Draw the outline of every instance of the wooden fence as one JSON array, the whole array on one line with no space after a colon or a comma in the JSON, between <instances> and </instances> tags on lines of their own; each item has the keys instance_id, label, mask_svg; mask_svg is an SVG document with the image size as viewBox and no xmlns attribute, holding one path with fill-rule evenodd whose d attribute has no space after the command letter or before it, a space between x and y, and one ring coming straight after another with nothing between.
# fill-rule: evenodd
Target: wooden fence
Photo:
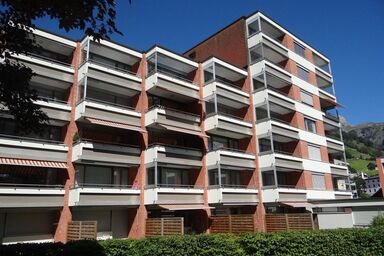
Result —
<instances>
[{"instance_id":1,"label":"wooden fence","mask_svg":"<svg viewBox=\"0 0 384 256\"><path fill-rule=\"evenodd\" d=\"M266 227L266 231L269 232L287 231L292 230L314 230L314 225L313 218L311 213L294 213L290 214L266 214L265 219Z\"/></svg>"},{"instance_id":2,"label":"wooden fence","mask_svg":"<svg viewBox=\"0 0 384 256\"><path fill-rule=\"evenodd\" d=\"M211 218L211 222L210 229L211 233L232 233L237 234L256 231L255 230L254 221L254 216L252 215L247 215L243 214L242 215L238 215L216 216L212 216Z\"/></svg>"},{"instance_id":3,"label":"wooden fence","mask_svg":"<svg viewBox=\"0 0 384 256\"><path fill-rule=\"evenodd\" d=\"M146 236L149 237L157 236L178 235L183 235L184 233L184 218L180 217L170 217L168 218L148 218L146 221Z\"/></svg>"},{"instance_id":4,"label":"wooden fence","mask_svg":"<svg viewBox=\"0 0 384 256\"><path fill-rule=\"evenodd\" d=\"M87 239L89 240L96 239L97 235L97 221L72 221L68 223L67 232L67 241L78 240Z\"/></svg>"}]
</instances>

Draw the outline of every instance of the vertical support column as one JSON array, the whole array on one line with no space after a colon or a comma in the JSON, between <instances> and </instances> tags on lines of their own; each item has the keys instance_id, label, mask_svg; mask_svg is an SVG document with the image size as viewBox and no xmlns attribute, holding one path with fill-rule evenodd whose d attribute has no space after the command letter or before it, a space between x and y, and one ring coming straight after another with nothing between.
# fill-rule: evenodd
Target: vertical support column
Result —
<instances>
[{"instance_id":1,"label":"vertical support column","mask_svg":"<svg viewBox=\"0 0 384 256\"><path fill-rule=\"evenodd\" d=\"M70 189L74 186L75 182L75 167L72 162L73 138L78 131L75 120L75 114L77 97L78 85L78 71L79 65L81 58L81 49L79 41L73 55L72 64L74 71L73 82L68 99L68 101L72 108L70 115L70 121L65 135L64 142L68 147L67 162L68 179L66 180L65 187L64 205L60 212L58 223L54 236L55 242L60 242L64 243L67 242L67 230L68 222L72 220L72 215L69 206L69 197Z\"/></svg>"},{"instance_id":2,"label":"vertical support column","mask_svg":"<svg viewBox=\"0 0 384 256\"><path fill-rule=\"evenodd\" d=\"M202 151L203 155L202 160L202 167L198 176L198 179L203 186L204 190L204 205L208 207L208 172L206 160L206 156L209 147L208 143L208 138L205 132L205 123L206 109L205 102L203 96L203 88L204 84L203 73L203 68L201 63L199 63L197 74L197 81L199 85L199 92L200 100L199 100L201 107L200 117L201 121L200 126L202 136L201 138L203 141L203 147ZM209 219L211 216L211 209L205 209L203 213L201 222L204 227L205 233L210 233L209 223ZM217 107L216 94L215 96L215 110L217 114Z\"/></svg>"},{"instance_id":3,"label":"vertical support column","mask_svg":"<svg viewBox=\"0 0 384 256\"><path fill-rule=\"evenodd\" d=\"M265 231L265 209L263 204L262 195L261 177L261 173L259 165L258 149L256 127L256 116L253 97L252 92L252 78L250 68L248 68L248 75L245 82L247 90L250 95L250 108L249 110L251 115L252 125L252 131L251 146L252 152L255 156L255 165L256 167L253 174L253 178L255 185L258 190L258 203L256 211L254 215L254 221L256 230L263 232Z\"/></svg>"},{"instance_id":4,"label":"vertical support column","mask_svg":"<svg viewBox=\"0 0 384 256\"><path fill-rule=\"evenodd\" d=\"M136 180L139 185L140 189L140 204L133 218L132 224L128 234L128 238L141 238L145 236L145 226L147 215L147 211L144 202L144 197L146 177L145 158L145 150L148 145L148 134L146 130L145 123L145 111L148 107L148 98L145 89L145 81L147 73L147 69L146 54L143 52L142 57L138 71L138 75L142 78L141 91L135 110L141 113L141 128L143 132L141 134L141 145L140 166L139 164Z\"/></svg>"}]
</instances>

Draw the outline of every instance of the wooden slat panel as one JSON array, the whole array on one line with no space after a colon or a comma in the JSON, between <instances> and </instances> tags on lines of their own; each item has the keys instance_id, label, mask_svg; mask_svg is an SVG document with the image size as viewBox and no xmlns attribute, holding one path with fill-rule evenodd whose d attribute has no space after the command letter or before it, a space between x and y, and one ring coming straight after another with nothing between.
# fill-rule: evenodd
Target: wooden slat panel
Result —
<instances>
[{"instance_id":1,"label":"wooden slat panel","mask_svg":"<svg viewBox=\"0 0 384 256\"><path fill-rule=\"evenodd\" d=\"M176 235L180 235L184 234L184 219L180 217L174 217L172 218L151 218L146 220L146 236L148 237L155 236Z\"/></svg>"},{"instance_id":2,"label":"wooden slat panel","mask_svg":"<svg viewBox=\"0 0 384 256\"><path fill-rule=\"evenodd\" d=\"M266 214L265 220L267 232L273 232L293 230L313 230L314 228L312 214L308 213L297 213L293 214Z\"/></svg>"},{"instance_id":3,"label":"wooden slat panel","mask_svg":"<svg viewBox=\"0 0 384 256\"><path fill-rule=\"evenodd\" d=\"M92 239L96 239L97 235L97 221L73 221L68 223L67 232L67 240L69 241L73 240Z\"/></svg>"},{"instance_id":4,"label":"wooden slat panel","mask_svg":"<svg viewBox=\"0 0 384 256\"><path fill-rule=\"evenodd\" d=\"M217 216L211 217L211 225L210 227L211 233L232 233L237 234L254 231L254 222L253 215L248 215L242 214L244 215L235 215L221 216Z\"/></svg>"}]
</instances>

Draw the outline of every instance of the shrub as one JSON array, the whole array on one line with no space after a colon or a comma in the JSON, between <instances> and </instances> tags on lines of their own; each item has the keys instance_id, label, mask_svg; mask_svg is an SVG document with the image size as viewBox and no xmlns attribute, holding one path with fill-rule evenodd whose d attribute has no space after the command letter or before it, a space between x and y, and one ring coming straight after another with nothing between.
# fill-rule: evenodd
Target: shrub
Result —
<instances>
[{"instance_id":1,"label":"shrub","mask_svg":"<svg viewBox=\"0 0 384 256\"><path fill-rule=\"evenodd\" d=\"M371 223L371 227L380 227L384 228L384 214L379 214L381 215L378 215L373 218Z\"/></svg>"},{"instance_id":2,"label":"shrub","mask_svg":"<svg viewBox=\"0 0 384 256\"><path fill-rule=\"evenodd\" d=\"M368 229L349 229L327 230L292 232L270 233L251 233L238 236L228 234L161 237L157 238L147 238L139 240L110 240L97 242L93 241L78 241L65 244L57 243L27 244L4 245L0 247L0 255L19 256L76 256L161 256L212 256L232 256L253 255L257 256L270 255L328 255L384 255L384 228L370 228Z\"/></svg>"}]
</instances>

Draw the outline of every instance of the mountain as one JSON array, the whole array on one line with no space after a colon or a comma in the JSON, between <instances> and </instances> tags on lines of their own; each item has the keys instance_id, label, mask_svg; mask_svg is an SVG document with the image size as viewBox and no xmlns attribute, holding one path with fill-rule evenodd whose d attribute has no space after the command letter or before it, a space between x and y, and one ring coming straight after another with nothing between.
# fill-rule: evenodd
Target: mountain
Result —
<instances>
[{"instance_id":1,"label":"mountain","mask_svg":"<svg viewBox=\"0 0 384 256\"><path fill-rule=\"evenodd\" d=\"M374 145L383 150L384 150L384 123L375 123L369 122L371 123L365 123L354 126L347 124L343 125L343 131L347 132L349 134L354 134L358 137L361 138L371 141Z\"/></svg>"},{"instance_id":2,"label":"mountain","mask_svg":"<svg viewBox=\"0 0 384 256\"><path fill-rule=\"evenodd\" d=\"M367 165L375 162L375 158L379 156L384 156L384 123L365 123L357 125L352 125L348 123L346 119L342 119L342 125L343 137L346 149L346 154L349 165L352 172L360 171L361 172L366 172L368 175L373 176L377 175L377 170L370 170Z\"/></svg>"}]
</instances>

